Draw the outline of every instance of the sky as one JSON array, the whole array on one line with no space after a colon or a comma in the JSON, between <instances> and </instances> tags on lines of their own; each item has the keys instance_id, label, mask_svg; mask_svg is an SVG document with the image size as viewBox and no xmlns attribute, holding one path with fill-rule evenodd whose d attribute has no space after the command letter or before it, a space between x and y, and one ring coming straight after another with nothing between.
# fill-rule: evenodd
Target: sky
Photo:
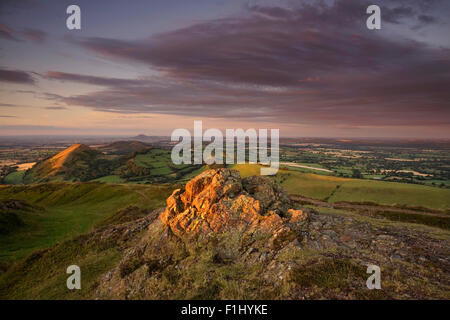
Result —
<instances>
[{"instance_id":1,"label":"sky","mask_svg":"<svg viewBox=\"0 0 450 320\"><path fill-rule=\"evenodd\" d=\"M0 0L0 136L21 135L169 135L177 127L192 130L194 120L202 120L204 129L273 128L280 129L280 135L288 137L377 137L400 138L450 138L450 1L442 0L246 0L132 0L64 1ZM68 30L66 26L66 7L76 3L81 9L81 30ZM371 3L381 7L381 30L368 30L366 9Z\"/></svg>"}]
</instances>

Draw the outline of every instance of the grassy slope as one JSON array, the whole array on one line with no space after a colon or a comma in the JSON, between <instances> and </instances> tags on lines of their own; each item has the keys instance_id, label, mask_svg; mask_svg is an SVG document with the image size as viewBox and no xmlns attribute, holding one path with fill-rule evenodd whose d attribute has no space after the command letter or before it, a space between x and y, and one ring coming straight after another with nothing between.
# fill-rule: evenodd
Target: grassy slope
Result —
<instances>
[{"instance_id":1,"label":"grassy slope","mask_svg":"<svg viewBox=\"0 0 450 320\"><path fill-rule=\"evenodd\" d=\"M95 242L87 242L87 236L81 236L74 239L65 241L47 250L35 251L25 259L21 260L4 274L0 276L0 299L84 299L89 298L84 292L91 292L92 288L96 285L96 278L109 269L120 259L120 255L118 251L115 247L116 243L106 244L99 244ZM82 271L82 286L81 290L68 290L66 286L66 279L70 276L66 274L66 268L73 264L78 265Z\"/></svg>"},{"instance_id":2,"label":"grassy slope","mask_svg":"<svg viewBox=\"0 0 450 320\"><path fill-rule=\"evenodd\" d=\"M0 188L0 200L9 200L14 199L23 200L33 205L45 209L21 214L20 218L24 221L25 225L12 234L0 237L0 261L12 261L25 256L35 250L49 247L58 242L89 231L95 223L130 205L152 209L163 205L171 190L169 186L120 185L93 183L54 183L38 185Z\"/></svg>"},{"instance_id":3,"label":"grassy slope","mask_svg":"<svg viewBox=\"0 0 450 320\"><path fill-rule=\"evenodd\" d=\"M395 205L405 205L409 207L425 207L433 209L446 210L450 209L450 189L445 189L412 184L356 179L343 178L332 176L327 176L282 169L277 173L277 179L288 192L292 194L297 194L316 199L327 200L331 202L343 201L356 202L372 202L380 204ZM234 168L240 171L242 176L246 176L259 174L259 165L235 165Z\"/></svg>"},{"instance_id":4,"label":"grassy slope","mask_svg":"<svg viewBox=\"0 0 450 320\"><path fill-rule=\"evenodd\" d=\"M445 210L450 208L450 190L439 188L420 185L392 182L388 182L352 179L351 181L344 183L340 189L336 191L330 199L331 202L344 201L358 202L359 201L368 201L383 204L389 204L406 205L410 207L425 207L434 209Z\"/></svg>"}]
</instances>

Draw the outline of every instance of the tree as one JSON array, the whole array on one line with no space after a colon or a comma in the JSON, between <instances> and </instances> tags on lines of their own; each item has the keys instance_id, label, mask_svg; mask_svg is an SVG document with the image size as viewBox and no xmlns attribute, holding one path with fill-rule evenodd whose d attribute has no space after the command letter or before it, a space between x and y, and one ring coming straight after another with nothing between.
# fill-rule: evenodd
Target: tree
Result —
<instances>
[{"instance_id":1,"label":"tree","mask_svg":"<svg viewBox=\"0 0 450 320\"><path fill-rule=\"evenodd\" d=\"M352 178L362 178L362 176L361 172L357 169L352 169Z\"/></svg>"}]
</instances>

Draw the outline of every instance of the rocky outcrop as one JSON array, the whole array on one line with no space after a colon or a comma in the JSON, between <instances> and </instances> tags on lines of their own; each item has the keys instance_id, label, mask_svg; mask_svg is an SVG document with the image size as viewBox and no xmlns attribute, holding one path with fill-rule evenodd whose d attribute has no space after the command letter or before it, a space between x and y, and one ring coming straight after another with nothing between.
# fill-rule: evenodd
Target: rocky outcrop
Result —
<instances>
[{"instance_id":1,"label":"rocky outcrop","mask_svg":"<svg viewBox=\"0 0 450 320\"><path fill-rule=\"evenodd\" d=\"M287 193L270 178L259 176L246 177L242 179L238 171L222 168L208 170L188 182L184 188L175 190L167 200L167 206L165 210L160 216L161 221L171 229L173 233L181 237L191 238L206 235L210 233L221 233L233 230L238 230L244 232L258 232L274 234L288 233L292 228L307 221L307 214L301 210L292 209Z\"/></svg>"},{"instance_id":2,"label":"rocky outcrop","mask_svg":"<svg viewBox=\"0 0 450 320\"><path fill-rule=\"evenodd\" d=\"M310 208L300 209L288 199L286 193L269 178L263 177L241 178L237 171L226 169L207 170L189 182L184 188L176 190L167 200L167 207L140 219L118 225L109 225L94 237L100 240L96 247L109 248L112 241L122 257L111 269L99 276L92 294L95 299L359 299L403 299L448 298L449 278L448 240L438 239L443 233L433 235L436 230L427 232L400 224L396 225L354 213L334 211L318 212ZM366 286L368 264L381 266L383 274L382 290L368 290Z\"/></svg>"}]
</instances>

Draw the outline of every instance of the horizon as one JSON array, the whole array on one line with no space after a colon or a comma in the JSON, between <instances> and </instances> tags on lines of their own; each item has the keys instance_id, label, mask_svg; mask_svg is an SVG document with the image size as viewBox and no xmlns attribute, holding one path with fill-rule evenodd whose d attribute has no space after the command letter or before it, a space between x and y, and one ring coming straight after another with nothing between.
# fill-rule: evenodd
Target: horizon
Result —
<instances>
[{"instance_id":1,"label":"horizon","mask_svg":"<svg viewBox=\"0 0 450 320\"><path fill-rule=\"evenodd\" d=\"M362 136L360 137L338 136L281 136L280 134L280 139L313 139L336 140L336 141L343 140L349 140L341 142L346 142L362 140L368 140L393 141L398 141L402 142L413 141L450 141L450 138L434 138L412 137L366 137ZM151 138L155 137L168 138L172 137L169 135L157 135L137 133L135 134L124 135L100 134L85 134L75 135L63 134L59 134L17 135L4 135L0 137L0 140L6 140L6 138L43 138L47 137L56 138L69 138L73 139L80 138L114 138L119 139L124 138L128 139L137 138L138 136L142 136ZM192 139L197 136L191 135Z\"/></svg>"},{"instance_id":2,"label":"horizon","mask_svg":"<svg viewBox=\"0 0 450 320\"><path fill-rule=\"evenodd\" d=\"M202 119L206 128L278 128L281 138L392 139L450 140L450 95L448 88L450 81L450 41L448 37L448 17L450 2L430 1L376 1L381 8L382 26L380 30L367 30L366 25L368 1L331 0L311 2L306 0L286 1L265 0L245 1L198 0L187 3L160 0L134 1L132 5L119 1L76 1L81 9L81 30L68 30L66 25L68 1L51 1L39 4L32 0L3 1L0 5L0 47L2 51L0 67L1 96L0 101L0 136L5 137L34 136L84 136L127 137L150 131L152 136L169 136L175 128L192 129L194 120Z\"/></svg>"}]
</instances>

